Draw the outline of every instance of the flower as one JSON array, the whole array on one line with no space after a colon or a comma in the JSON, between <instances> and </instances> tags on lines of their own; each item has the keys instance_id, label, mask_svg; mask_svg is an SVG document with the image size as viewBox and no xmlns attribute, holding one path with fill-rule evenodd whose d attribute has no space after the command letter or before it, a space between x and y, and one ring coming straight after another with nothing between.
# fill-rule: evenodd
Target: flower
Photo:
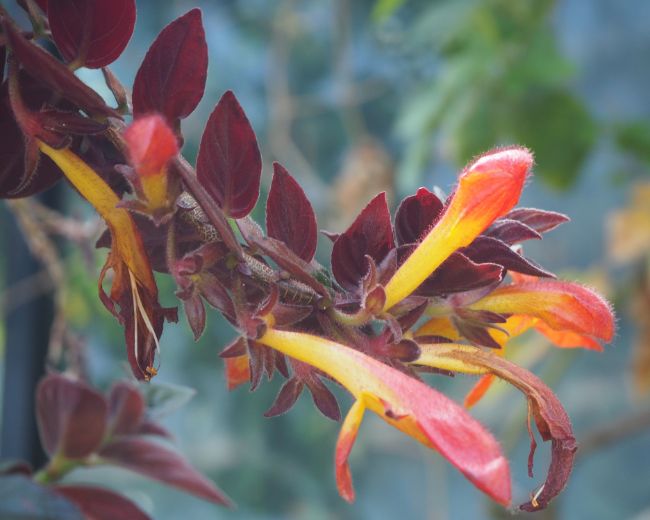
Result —
<instances>
[{"instance_id":1,"label":"flower","mask_svg":"<svg viewBox=\"0 0 650 520\"><path fill-rule=\"evenodd\" d=\"M176 321L175 309L162 308L158 302L158 291L148 256L144 248L142 238L129 211L120 206L120 199L107 183L85 162L69 149L57 150L40 141L39 147L61 170L69 181L94 207L109 227L111 238L111 250L101 273L98 284L100 298L109 311L124 325L128 359L137 378L148 380L157 373L154 362L164 321ZM114 273L110 294L105 293L102 284L109 268Z\"/></svg>"}]
</instances>

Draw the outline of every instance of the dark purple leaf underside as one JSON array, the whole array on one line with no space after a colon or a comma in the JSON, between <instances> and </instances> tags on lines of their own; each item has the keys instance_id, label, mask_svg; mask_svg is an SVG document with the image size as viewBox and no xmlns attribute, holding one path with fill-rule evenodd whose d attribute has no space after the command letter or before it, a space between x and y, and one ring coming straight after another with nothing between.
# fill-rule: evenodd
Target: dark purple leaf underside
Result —
<instances>
[{"instance_id":1,"label":"dark purple leaf underside","mask_svg":"<svg viewBox=\"0 0 650 520\"><path fill-rule=\"evenodd\" d=\"M108 444L100 451L99 455L108 462L112 463L140 474L160 481L206 500L230 507L231 501L213 483L196 470L179 454L155 442L137 437L124 437Z\"/></svg>"},{"instance_id":2,"label":"dark purple leaf underside","mask_svg":"<svg viewBox=\"0 0 650 520\"><path fill-rule=\"evenodd\" d=\"M132 501L121 495L106 489L90 486L65 485L54 487L55 491L77 505L86 517L95 520L148 520L150 517L138 508Z\"/></svg>"},{"instance_id":3,"label":"dark purple leaf underside","mask_svg":"<svg viewBox=\"0 0 650 520\"><path fill-rule=\"evenodd\" d=\"M508 213L505 218L519 221L540 233L546 232L555 228L561 224L570 220L568 216L556 212L531 208L516 208Z\"/></svg>"},{"instance_id":4,"label":"dark purple leaf underside","mask_svg":"<svg viewBox=\"0 0 650 520\"><path fill-rule=\"evenodd\" d=\"M480 263L493 263L498 264L509 270L533 276L544 277L554 277L553 273L545 270L542 267L520 255L503 242L494 238L483 236L479 236L467 247L462 249L462 253L475 262Z\"/></svg>"},{"instance_id":5,"label":"dark purple leaf underside","mask_svg":"<svg viewBox=\"0 0 650 520\"><path fill-rule=\"evenodd\" d=\"M133 111L135 116L152 112L160 112L165 116L172 127L177 127L178 120L187 117L196 107L203 96L207 74L207 47L200 9L195 8L172 22L163 29L149 49L136 75L133 90Z\"/></svg>"},{"instance_id":6,"label":"dark purple leaf underside","mask_svg":"<svg viewBox=\"0 0 650 520\"><path fill-rule=\"evenodd\" d=\"M420 242L425 232L431 227L443 210L443 203L439 200L437 196L425 188L422 187L418 189L416 194L406 197L400 204L396 212L395 219L395 232L398 245Z\"/></svg>"},{"instance_id":7,"label":"dark purple leaf underside","mask_svg":"<svg viewBox=\"0 0 650 520\"><path fill-rule=\"evenodd\" d=\"M375 197L362 211L350 227L338 237L333 247L331 260L333 273L338 282L347 289L354 289L366 272L367 266L365 255L370 256L378 265L394 247L393 231L385 193L382 192Z\"/></svg>"},{"instance_id":8,"label":"dark purple leaf underside","mask_svg":"<svg viewBox=\"0 0 650 520\"><path fill-rule=\"evenodd\" d=\"M269 236L284 242L295 254L307 262L312 260L316 250L317 242L317 223L313 208L299 184L293 178L284 167L274 162L274 173L267 201L266 212L266 220L267 232Z\"/></svg>"},{"instance_id":9,"label":"dark purple leaf underside","mask_svg":"<svg viewBox=\"0 0 650 520\"><path fill-rule=\"evenodd\" d=\"M59 453L69 458L82 458L90 454L98 448L103 438L106 425L107 405L102 395L83 383L71 380L61 375L49 375L39 383L37 390L36 407L37 420L42 443L46 452L51 455Z\"/></svg>"},{"instance_id":10,"label":"dark purple leaf underside","mask_svg":"<svg viewBox=\"0 0 650 520\"><path fill-rule=\"evenodd\" d=\"M502 241L510 245L532 239L541 239L542 237L540 233L522 222L510 219L499 219L484 232L485 235Z\"/></svg>"},{"instance_id":11,"label":"dark purple leaf underside","mask_svg":"<svg viewBox=\"0 0 650 520\"><path fill-rule=\"evenodd\" d=\"M227 91L219 101L209 118L201 140L197 161L197 176L203 186L227 215L233 218L242 218L250 213L258 199L262 167L261 156L255 134L242 108L231 91Z\"/></svg>"},{"instance_id":12,"label":"dark purple leaf underside","mask_svg":"<svg viewBox=\"0 0 650 520\"><path fill-rule=\"evenodd\" d=\"M78 0L57 0L48 3L48 18L53 38L60 52L68 62L78 60L80 65L90 68L98 68L108 65L118 58L130 40L135 25L136 9L135 0L99 0L79 2Z\"/></svg>"},{"instance_id":13,"label":"dark purple leaf underside","mask_svg":"<svg viewBox=\"0 0 650 520\"><path fill-rule=\"evenodd\" d=\"M441 264L427 280L421 284L417 291L418 295L436 296L472 290L492 284L501 280L503 276L503 267L494 263L475 263L466 256L459 252L455 252Z\"/></svg>"}]
</instances>

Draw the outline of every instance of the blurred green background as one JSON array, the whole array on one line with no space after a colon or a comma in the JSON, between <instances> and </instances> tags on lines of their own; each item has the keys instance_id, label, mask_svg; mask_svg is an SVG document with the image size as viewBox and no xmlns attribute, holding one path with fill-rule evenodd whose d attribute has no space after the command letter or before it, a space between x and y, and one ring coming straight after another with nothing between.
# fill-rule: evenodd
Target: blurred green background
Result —
<instances>
[{"instance_id":1,"label":"blurred green background","mask_svg":"<svg viewBox=\"0 0 650 520\"><path fill-rule=\"evenodd\" d=\"M123 56L110 68L129 86L148 47L162 27L192 7L201 6L209 45L210 66L206 94L198 109L183 124L186 158L193 159L209 112L225 89L234 90L257 132L265 162L262 202L270 180L270 163L277 159L300 181L317 208L321 228L340 232L375 193L387 189L392 205L421 185L451 190L457 171L474 155L497 145L515 143L529 146L536 154L536 173L524 193L521 204L567 213L573 220L538 243L526 244L527 255L560 275L596 286L617 304L619 331L604 353L551 349L542 339L526 336L508 351L514 359L537 373L556 391L572 418L581 450L567 490L539 518L577 519L650 518L650 353L650 285L647 274L650 254L650 197L638 197L650 180L650 30L650 2L643 0L411 0L139 1L136 32ZM234 499L239 509L229 512L119 470L77 470L69 480L97 481L121 490L158 519L195 518L389 519L396 518L509 518L511 514L493 505L442 459L368 415L350 459L358 498L351 506L337 496L333 473L333 452L339 425L322 417L304 394L290 414L270 420L263 418L281 383L277 378L252 394L244 386L227 393L219 352L235 333L213 310L204 336L195 345L182 315L178 326L167 327L162 342L161 371L155 382L193 387L197 392L187 404L164 419L184 453ZM96 276L105 254L101 249L90 266L78 248L65 246L66 291L65 313L74 330L83 337L90 379L104 389L117 377L126 377L121 331L96 298ZM535 480L525 476L528 442L525 427L526 402L519 393L500 382L473 411L502 441L513 467L515 503L522 503L543 480L548 460L546 445L538 449ZM470 377L445 378L431 377L430 384L459 400L475 381ZM66 194L69 215L89 217L89 210L70 189ZM109 98L98 71L80 71L82 78ZM12 299L9 279L0 284L0 310L6 311ZM162 297L173 304L173 285L161 276ZM328 264L329 242L321 240L319 259ZM344 411L351 402L339 391ZM261 203L255 217L263 221ZM4 211L0 231L9 215Z\"/></svg>"}]
</instances>

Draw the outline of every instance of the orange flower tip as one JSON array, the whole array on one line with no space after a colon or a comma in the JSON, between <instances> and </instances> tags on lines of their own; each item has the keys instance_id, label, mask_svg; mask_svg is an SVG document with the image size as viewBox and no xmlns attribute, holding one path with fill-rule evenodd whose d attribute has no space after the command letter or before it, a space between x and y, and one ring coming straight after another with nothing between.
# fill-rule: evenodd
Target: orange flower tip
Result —
<instances>
[{"instance_id":1,"label":"orange flower tip","mask_svg":"<svg viewBox=\"0 0 650 520\"><path fill-rule=\"evenodd\" d=\"M497 171L509 173L523 182L531 170L534 163L534 156L527 148L516 146L495 149L480 156L467 166L464 172L488 172Z\"/></svg>"},{"instance_id":2,"label":"orange flower tip","mask_svg":"<svg viewBox=\"0 0 650 520\"><path fill-rule=\"evenodd\" d=\"M177 137L161 115L157 114L152 114L137 119L124 131L124 139L126 144L129 161L138 174L145 177L164 173L164 169L167 164L179 151Z\"/></svg>"}]
</instances>

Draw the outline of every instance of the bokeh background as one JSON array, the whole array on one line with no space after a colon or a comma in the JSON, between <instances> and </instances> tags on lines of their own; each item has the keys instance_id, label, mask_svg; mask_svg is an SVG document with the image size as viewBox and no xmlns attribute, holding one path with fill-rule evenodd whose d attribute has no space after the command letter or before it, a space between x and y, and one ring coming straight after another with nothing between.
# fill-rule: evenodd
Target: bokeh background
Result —
<instances>
[{"instance_id":1,"label":"bokeh background","mask_svg":"<svg viewBox=\"0 0 650 520\"><path fill-rule=\"evenodd\" d=\"M194 6L202 7L210 54L209 75L205 98L184 124L186 158L193 159L209 112L225 89L234 90L257 132L265 161L262 202L269 184L271 161L281 161L305 188L318 212L320 228L341 231L376 192L386 190L393 205L421 185L450 190L457 172L471 157L496 145L518 143L535 150L537 166L520 204L568 213L573 221L526 248L528 256L564 277L585 282L607 294L617 307L619 333L603 353L554 349L536 336L525 336L509 351L515 360L542 377L556 391L571 416L581 448L569 487L539 519L650 519L650 209L650 3L645 0L335 0L139 1L136 31L124 55L110 68L129 86L148 47L162 27ZM120 470L75 470L70 481L96 481L123 491L158 519L195 518L271 519L509 518L511 513L494 506L441 458L368 415L350 460L357 490L357 503L348 505L337 496L333 474L333 452L339 425L323 418L304 394L290 414L270 420L263 418L281 383L277 378L252 394L244 386L228 393L218 352L235 334L229 325L212 311L205 335L195 345L182 315L178 326L167 327L163 337L161 374L155 380L171 397L164 412L192 397L163 419L183 452L239 504L232 513ZM29 381L15 364L47 346L47 329L39 331L52 313L52 304L40 300L54 289L56 306L68 322L76 361L86 367L90 380L102 389L126 373L121 331L96 298L96 275L106 252L90 248L95 230L90 209L69 187L59 187L55 197L67 215L85 223L83 243L56 242L57 273L30 262L15 226L16 209L0 205L0 313L0 346L3 360L3 455L15 446L7 427L29 408ZM527 440L524 397L500 382L473 411L501 439L513 466L515 500L522 501L542 482L548 459L546 445L538 449L536 479L526 477ZM430 384L459 400L473 383L472 377L438 378ZM80 72L81 78L110 98L98 72ZM158 280L168 303L173 303L173 285L163 277ZM322 239L318 258L327 265L330 244ZM19 315L32 333L21 337ZM344 410L351 401L339 391ZM20 310L31 303L31 317Z\"/></svg>"}]
</instances>

